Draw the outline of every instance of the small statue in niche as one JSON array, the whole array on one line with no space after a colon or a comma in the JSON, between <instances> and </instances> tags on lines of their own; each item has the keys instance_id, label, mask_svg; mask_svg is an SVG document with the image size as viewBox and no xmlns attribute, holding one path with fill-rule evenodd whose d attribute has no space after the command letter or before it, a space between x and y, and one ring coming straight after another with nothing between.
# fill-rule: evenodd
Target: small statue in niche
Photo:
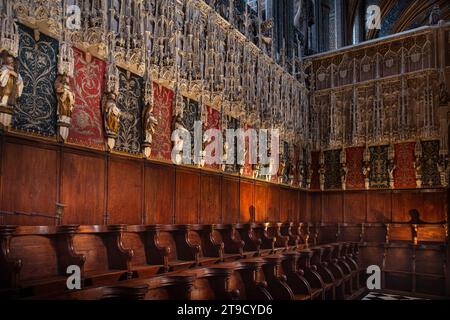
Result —
<instances>
[{"instance_id":1,"label":"small statue in niche","mask_svg":"<svg viewBox=\"0 0 450 320\"><path fill-rule=\"evenodd\" d=\"M368 190L370 189L370 178L371 166L370 162L365 161L363 165L363 174L365 178L365 189Z\"/></svg>"},{"instance_id":2,"label":"small statue in niche","mask_svg":"<svg viewBox=\"0 0 450 320\"><path fill-rule=\"evenodd\" d=\"M119 131L120 125L120 121L122 114L120 110L117 106L117 96L115 92L110 92L106 94L103 100L103 109L105 130L108 140L108 150L110 151L114 148L116 139Z\"/></svg>"},{"instance_id":3,"label":"small statue in niche","mask_svg":"<svg viewBox=\"0 0 450 320\"><path fill-rule=\"evenodd\" d=\"M440 98L440 104L444 106L445 105L447 105L450 99L447 89L446 83L443 81L442 80L439 86L440 90L439 100Z\"/></svg>"},{"instance_id":4,"label":"small statue in niche","mask_svg":"<svg viewBox=\"0 0 450 320\"><path fill-rule=\"evenodd\" d=\"M158 119L154 116L153 111L154 107L152 103L148 102L145 106L143 110L142 121L143 121L144 141L143 145L144 149L144 154L146 158L149 158L151 154L151 148L153 140L153 136L156 130L158 123Z\"/></svg>"},{"instance_id":5,"label":"small statue in niche","mask_svg":"<svg viewBox=\"0 0 450 320\"><path fill-rule=\"evenodd\" d=\"M280 162L277 174L278 179L278 183L282 184L283 182L284 184L285 178L286 162L284 159Z\"/></svg>"},{"instance_id":6,"label":"small statue in niche","mask_svg":"<svg viewBox=\"0 0 450 320\"><path fill-rule=\"evenodd\" d=\"M259 178L260 167L261 167L259 163L257 164L253 164L252 166L253 174L253 178L255 179Z\"/></svg>"},{"instance_id":7,"label":"small statue in niche","mask_svg":"<svg viewBox=\"0 0 450 320\"><path fill-rule=\"evenodd\" d=\"M75 102L75 97L72 88L70 84L70 79L68 75L64 73L65 74L59 74L56 80L54 85L57 98L57 106L58 124L59 139L64 142L67 139L71 125L72 113L74 108Z\"/></svg>"},{"instance_id":8,"label":"small statue in niche","mask_svg":"<svg viewBox=\"0 0 450 320\"><path fill-rule=\"evenodd\" d=\"M184 132L188 131L187 130L184 123L182 114L180 113L176 113L172 120L172 129L173 131L178 130ZM182 137L181 139L179 135L175 135L176 139L173 142L173 147L177 149L178 150L183 150L184 146L184 142ZM171 159L177 164L181 164L183 159L181 155L177 153L176 158L177 159Z\"/></svg>"},{"instance_id":9,"label":"small statue in niche","mask_svg":"<svg viewBox=\"0 0 450 320\"><path fill-rule=\"evenodd\" d=\"M289 173L288 175L289 179L289 183L292 187L294 184L296 172L296 165L293 163L292 163L289 168Z\"/></svg>"},{"instance_id":10,"label":"small statue in niche","mask_svg":"<svg viewBox=\"0 0 450 320\"><path fill-rule=\"evenodd\" d=\"M342 190L346 191L346 185L348 173L348 168L345 161L341 165L341 178Z\"/></svg>"},{"instance_id":11,"label":"small statue in niche","mask_svg":"<svg viewBox=\"0 0 450 320\"><path fill-rule=\"evenodd\" d=\"M393 160L390 160L388 164L389 183L391 189L394 189L395 187L395 182L394 175L396 168L396 166Z\"/></svg>"},{"instance_id":12,"label":"small statue in niche","mask_svg":"<svg viewBox=\"0 0 450 320\"><path fill-rule=\"evenodd\" d=\"M320 163L319 174L320 190L323 191L325 190L325 178L326 170L325 165L323 162L321 165Z\"/></svg>"},{"instance_id":13,"label":"small statue in niche","mask_svg":"<svg viewBox=\"0 0 450 320\"><path fill-rule=\"evenodd\" d=\"M3 54L3 63L0 69L0 122L4 128L9 128L11 125L13 109L16 104L17 99L22 95L24 85L22 78L18 72L16 68L15 58L11 55L5 51Z\"/></svg>"},{"instance_id":14,"label":"small statue in niche","mask_svg":"<svg viewBox=\"0 0 450 320\"><path fill-rule=\"evenodd\" d=\"M441 12L440 8L438 4L435 4L432 9L430 13L429 20L429 25L437 25L441 19Z\"/></svg>"},{"instance_id":15,"label":"small statue in niche","mask_svg":"<svg viewBox=\"0 0 450 320\"><path fill-rule=\"evenodd\" d=\"M448 187L448 178L449 170L448 161L445 157L441 157L441 159L437 162L437 166L440 177L441 185L443 187Z\"/></svg>"}]
</instances>

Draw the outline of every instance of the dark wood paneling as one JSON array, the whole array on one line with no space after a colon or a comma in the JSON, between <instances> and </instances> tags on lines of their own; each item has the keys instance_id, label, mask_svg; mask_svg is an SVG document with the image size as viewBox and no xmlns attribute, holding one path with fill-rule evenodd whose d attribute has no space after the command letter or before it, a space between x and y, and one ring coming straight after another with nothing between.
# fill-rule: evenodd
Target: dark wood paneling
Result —
<instances>
[{"instance_id":1,"label":"dark wood paneling","mask_svg":"<svg viewBox=\"0 0 450 320\"><path fill-rule=\"evenodd\" d=\"M177 169L176 176L175 215L175 222L178 224L195 224L199 222L200 191L200 173L193 170L185 169Z\"/></svg>"},{"instance_id":2,"label":"dark wood paneling","mask_svg":"<svg viewBox=\"0 0 450 320\"><path fill-rule=\"evenodd\" d=\"M249 222L252 218L251 214L255 214L254 195L254 182L245 180L241 180L240 183L240 222Z\"/></svg>"},{"instance_id":3,"label":"dark wood paneling","mask_svg":"<svg viewBox=\"0 0 450 320\"><path fill-rule=\"evenodd\" d=\"M310 209L309 211L311 215L311 222L321 222L322 220L322 194L320 193L311 193L310 198Z\"/></svg>"},{"instance_id":4,"label":"dark wood paneling","mask_svg":"<svg viewBox=\"0 0 450 320\"><path fill-rule=\"evenodd\" d=\"M393 191L392 196L392 220L395 222L406 222L412 220L408 212L412 209L417 209L420 211L422 204L422 195L419 191L413 190L415 191Z\"/></svg>"},{"instance_id":5,"label":"dark wood paneling","mask_svg":"<svg viewBox=\"0 0 450 320\"><path fill-rule=\"evenodd\" d=\"M19 211L27 213L34 212L55 215L55 205L57 201L57 181L58 155L57 151L49 149L35 147L23 144L5 143L3 152L2 193L2 209L10 212ZM4 220L5 224L22 225L54 225L56 220L40 217L18 216L7 216Z\"/></svg>"},{"instance_id":6,"label":"dark wood paneling","mask_svg":"<svg viewBox=\"0 0 450 320\"><path fill-rule=\"evenodd\" d=\"M343 194L340 192L330 192L328 193L324 193L323 196L322 220L322 222L327 223L343 223Z\"/></svg>"},{"instance_id":7,"label":"dark wood paneling","mask_svg":"<svg viewBox=\"0 0 450 320\"><path fill-rule=\"evenodd\" d=\"M142 206L143 188L142 180L143 172L143 163L138 161L115 159L110 159L108 170L108 203L107 208L109 215L109 224L141 224L143 210Z\"/></svg>"},{"instance_id":8,"label":"dark wood paneling","mask_svg":"<svg viewBox=\"0 0 450 320\"><path fill-rule=\"evenodd\" d=\"M367 222L370 223L383 222L387 222L391 220L391 211L392 213L391 204L392 201L391 196L391 191L371 191L367 193Z\"/></svg>"},{"instance_id":9,"label":"dark wood paneling","mask_svg":"<svg viewBox=\"0 0 450 320\"><path fill-rule=\"evenodd\" d=\"M175 180L175 170L174 166L154 164L149 164L145 166L145 185L144 190L146 223L151 224L172 224L174 219L174 202Z\"/></svg>"},{"instance_id":10,"label":"dark wood paneling","mask_svg":"<svg viewBox=\"0 0 450 320\"><path fill-rule=\"evenodd\" d=\"M89 225L103 224L103 219L105 211L105 157L91 156L65 152L63 153L61 171L62 169L61 190L61 202L66 206L63 219L63 224L91 224Z\"/></svg>"},{"instance_id":11,"label":"dark wood paneling","mask_svg":"<svg viewBox=\"0 0 450 320\"><path fill-rule=\"evenodd\" d=\"M285 222L290 220L290 218L294 216L294 209L295 203L292 202L292 195L289 189L288 189L281 187L279 192L280 204L280 221Z\"/></svg>"},{"instance_id":12,"label":"dark wood paneling","mask_svg":"<svg viewBox=\"0 0 450 320\"><path fill-rule=\"evenodd\" d=\"M367 205L366 196L366 192L352 192L350 191L345 193L344 202L344 222L349 224L358 223L364 223L366 220L366 211Z\"/></svg>"},{"instance_id":13,"label":"dark wood paneling","mask_svg":"<svg viewBox=\"0 0 450 320\"><path fill-rule=\"evenodd\" d=\"M280 189L277 185L272 185L267 188L267 210L266 208L267 215L265 221L274 222L279 222L280 220ZM287 201L290 207L292 205L291 201Z\"/></svg>"},{"instance_id":14,"label":"dark wood paneling","mask_svg":"<svg viewBox=\"0 0 450 320\"><path fill-rule=\"evenodd\" d=\"M239 222L239 207L240 203L239 199L240 195L239 188L239 182L238 178L228 177L222 177L222 195L221 199L222 209L222 223L235 223Z\"/></svg>"},{"instance_id":15,"label":"dark wood paneling","mask_svg":"<svg viewBox=\"0 0 450 320\"><path fill-rule=\"evenodd\" d=\"M448 210L447 197L447 190L436 190L434 191L423 191L422 194L423 199L422 206L420 210L421 214L421 218L426 221L432 222L436 222L445 221Z\"/></svg>"},{"instance_id":16,"label":"dark wood paneling","mask_svg":"<svg viewBox=\"0 0 450 320\"><path fill-rule=\"evenodd\" d=\"M299 221L302 222L311 222L311 193L300 191L299 194L300 203L299 204Z\"/></svg>"},{"instance_id":17,"label":"dark wood paneling","mask_svg":"<svg viewBox=\"0 0 450 320\"><path fill-rule=\"evenodd\" d=\"M255 218L256 222L266 222L268 217L267 214L267 202L268 198L269 188L266 184L264 184L257 182L255 185L254 205L255 209Z\"/></svg>"},{"instance_id":18,"label":"dark wood paneling","mask_svg":"<svg viewBox=\"0 0 450 320\"><path fill-rule=\"evenodd\" d=\"M202 174L201 179L201 199L200 222L202 224L210 224L221 223L221 177L216 174Z\"/></svg>"}]
</instances>

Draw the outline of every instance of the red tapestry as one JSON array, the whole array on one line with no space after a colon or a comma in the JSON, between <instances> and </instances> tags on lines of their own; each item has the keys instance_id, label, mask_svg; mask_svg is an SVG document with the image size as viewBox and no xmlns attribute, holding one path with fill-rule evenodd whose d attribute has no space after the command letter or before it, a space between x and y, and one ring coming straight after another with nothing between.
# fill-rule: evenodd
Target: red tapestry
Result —
<instances>
[{"instance_id":1,"label":"red tapestry","mask_svg":"<svg viewBox=\"0 0 450 320\"><path fill-rule=\"evenodd\" d=\"M415 157L414 153L415 149L415 142L405 143L395 145L395 163L396 169L394 173L395 187L398 188L416 188L416 175L414 167L414 163Z\"/></svg>"},{"instance_id":2,"label":"red tapestry","mask_svg":"<svg viewBox=\"0 0 450 320\"><path fill-rule=\"evenodd\" d=\"M74 63L75 67L74 76L71 80L71 84L75 95L75 104L72 116L72 126L69 133L68 142L74 143L99 149L104 147L103 125L101 111L101 102L104 86L105 62L93 57L89 62L85 60L84 54L81 50L74 49Z\"/></svg>"},{"instance_id":3,"label":"red tapestry","mask_svg":"<svg viewBox=\"0 0 450 320\"><path fill-rule=\"evenodd\" d=\"M220 112L215 109L211 107L207 106L207 122L204 126L205 133L208 130L212 129L216 129L220 130ZM218 170L221 167L217 164L206 164L205 167ZM215 137L212 137L210 142L207 144L211 144L215 142ZM212 156L215 157L217 153L213 152Z\"/></svg>"},{"instance_id":4,"label":"red tapestry","mask_svg":"<svg viewBox=\"0 0 450 320\"><path fill-rule=\"evenodd\" d=\"M356 147L354 148L350 148L346 149L347 166L348 170L346 186L347 186L347 189L361 189L365 188L365 178L363 174L363 159L365 147Z\"/></svg>"},{"instance_id":5,"label":"red tapestry","mask_svg":"<svg viewBox=\"0 0 450 320\"><path fill-rule=\"evenodd\" d=\"M247 135L246 134L245 141L246 152L245 157L245 164L243 174L243 176L249 177L253 177L253 172L252 165L250 162L251 158L250 157L250 137ZM246 131L252 128L250 125L246 124L245 123L244 130Z\"/></svg>"},{"instance_id":6,"label":"red tapestry","mask_svg":"<svg viewBox=\"0 0 450 320\"><path fill-rule=\"evenodd\" d=\"M156 159L163 160L171 160L172 144L171 138L172 134L172 124L173 102L173 91L162 86L154 82L154 107L153 111L158 123L157 129L153 136L152 148L152 152L151 156Z\"/></svg>"},{"instance_id":7,"label":"red tapestry","mask_svg":"<svg viewBox=\"0 0 450 320\"><path fill-rule=\"evenodd\" d=\"M319 152L312 152L311 155L311 167L312 171L311 182L311 189L315 190L320 189L319 169Z\"/></svg>"}]
</instances>

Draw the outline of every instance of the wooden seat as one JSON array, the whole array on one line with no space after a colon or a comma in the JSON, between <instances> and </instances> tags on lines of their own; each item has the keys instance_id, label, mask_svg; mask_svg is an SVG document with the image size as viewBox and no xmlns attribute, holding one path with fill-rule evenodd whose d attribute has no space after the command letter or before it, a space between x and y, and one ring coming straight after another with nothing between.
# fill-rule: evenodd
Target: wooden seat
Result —
<instances>
[{"instance_id":1,"label":"wooden seat","mask_svg":"<svg viewBox=\"0 0 450 320\"><path fill-rule=\"evenodd\" d=\"M254 225L250 224L236 224L235 227L237 231L236 237L244 243L243 251L243 255L246 257L253 256L257 256L261 255L261 246L262 240L257 237L253 229Z\"/></svg>"},{"instance_id":2,"label":"wooden seat","mask_svg":"<svg viewBox=\"0 0 450 320\"><path fill-rule=\"evenodd\" d=\"M125 280L131 278L131 261L134 254L132 250L124 248L122 242L122 237L126 226L122 225L112 225L110 226L90 226L80 227L79 231L74 235L73 244L75 251L85 257L85 262L82 269L83 286L103 285Z\"/></svg>"},{"instance_id":3,"label":"wooden seat","mask_svg":"<svg viewBox=\"0 0 450 320\"><path fill-rule=\"evenodd\" d=\"M158 228L152 228L148 226L129 226L123 236L123 243L125 247L132 248L134 254L131 261L132 278L142 278L151 276L168 271L167 255L168 256L167 248L159 246L157 242L156 229Z\"/></svg>"},{"instance_id":4,"label":"wooden seat","mask_svg":"<svg viewBox=\"0 0 450 320\"><path fill-rule=\"evenodd\" d=\"M241 240L233 224L220 224L214 226L216 236L219 240L224 243L224 261L239 259L244 257L244 250L245 242Z\"/></svg>"},{"instance_id":5,"label":"wooden seat","mask_svg":"<svg viewBox=\"0 0 450 320\"><path fill-rule=\"evenodd\" d=\"M200 253L201 249L200 245L192 243L189 238L189 226L167 225L158 226L159 230L158 235L158 243L162 246L168 248L168 265L170 271L178 271L194 267L200 264Z\"/></svg>"}]
</instances>

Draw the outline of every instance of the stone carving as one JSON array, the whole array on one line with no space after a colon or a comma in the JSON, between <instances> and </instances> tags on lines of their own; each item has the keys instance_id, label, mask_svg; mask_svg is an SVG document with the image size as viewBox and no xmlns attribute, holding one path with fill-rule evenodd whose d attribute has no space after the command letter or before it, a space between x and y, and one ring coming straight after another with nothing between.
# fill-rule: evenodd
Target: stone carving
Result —
<instances>
[{"instance_id":1,"label":"stone carving","mask_svg":"<svg viewBox=\"0 0 450 320\"><path fill-rule=\"evenodd\" d=\"M68 137L71 125L72 115L75 103L75 97L70 83L70 79L68 75L64 73L59 75L58 76L55 82L55 90L57 97L57 112L58 120L57 124L58 128L58 136L61 141L66 141Z\"/></svg>"},{"instance_id":2,"label":"stone carving","mask_svg":"<svg viewBox=\"0 0 450 320\"><path fill-rule=\"evenodd\" d=\"M4 52L3 64L0 69L0 124L5 128L9 128L11 125L13 110L16 105L17 98L21 96L23 91L23 81L21 75L18 73L16 65L16 60L13 56L6 52Z\"/></svg>"}]
</instances>

